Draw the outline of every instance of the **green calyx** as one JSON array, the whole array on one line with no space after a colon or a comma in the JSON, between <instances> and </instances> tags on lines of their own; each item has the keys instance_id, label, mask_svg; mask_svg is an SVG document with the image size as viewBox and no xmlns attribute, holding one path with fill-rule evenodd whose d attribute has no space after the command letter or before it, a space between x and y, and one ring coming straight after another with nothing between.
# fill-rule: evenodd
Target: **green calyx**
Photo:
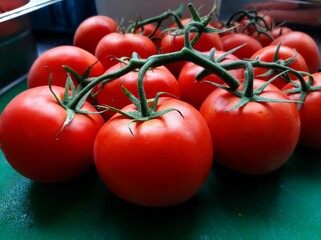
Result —
<instances>
[{"instance_id":1,"label":"green calyx","mask_svg":"<svg viewBox=\"0 0 321 240\"><path fill-rule=\"evenodd\" d=\"M301 74L306 74L308 77L308 81L304 81L304 83L299 82L299 83L292 81L291 80L291 84L293 84L294 88L292 89L287 90L283 91L287 94L292 93L299 93L300 95L298 105L298 109L300 110L304 102L306 97L307 97L308 93L315 91L319 91L321 90L321 86L313 86L313 83L314 79L312 75L308 73L303 73Z\"/></svg>"},{"instance_id":2,"label":"green calyx","mask_svg":"<svg viewBox=\"0 0 321 240\"><path fill-rule=\"evenodd\" d=\"M158 118L165 114L172 111L176 111L183 117L184 117L182 113L178 110L174 108L169 108L161 111L157 111L156 108L157 108L160 96L165 95L169 95L172 97L177 97L173 95L165 92L158 92L155 97L156 98L150 99L146 99L146 101L141 101L137 98L125 88L121 86L123 93L129 98L136 108L138 110L132 111L128 111L126 112L111 106L104 105L102 106L97 106L106 110L110 110L125 116L131 119L128 124L129 131L130 131L133 136L134 134L130 126L132 122L144 122L153 119ZM148 106L144 106L145 110L146 111L142 111L142 102L146 102ZM145 115L142 114L145 113Z\"/></svg>"},{"instance_id":3,"label":"green calyx","mask_svg":"<svg viewBox=\"0 0 321 240\"><path fill-rule=\"evenodd\" d=\"M209 81L204 81L215 86L223 89L231 93L236 96L240 99L238 103L230 109L227 111L230 111L245 106L247 103L252 102L270 102L291 103L296 103L297 101L283 99L273 98L268 98L261 96L261 94L268 85L270 84L277 78L281 75L286 73L286 71L280 73L272 78L268 81L267 81L259 87L254 89L254 80L253 67L251 63L249 62L242 62L245 66L244 77L244 82L243 84L244 86L242 90L232 89L226 86L214 83Z\"/></svg>"}]
</instances>

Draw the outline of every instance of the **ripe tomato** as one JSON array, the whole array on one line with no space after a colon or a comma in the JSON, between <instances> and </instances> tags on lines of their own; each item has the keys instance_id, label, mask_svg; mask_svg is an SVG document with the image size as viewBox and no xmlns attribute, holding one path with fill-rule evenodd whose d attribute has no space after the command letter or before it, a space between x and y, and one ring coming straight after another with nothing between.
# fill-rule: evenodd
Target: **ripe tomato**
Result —
<instances>
[{"instance_id":1,"label":"ripe tomato","mask_svg":"<svg viewBox=\"0 0 321 240\"><path fill-rule=\"evenodd\" d=\"M223 50L222 42L221 41L221 37L216 33L202 33L201 37L198 40L193 46L194 49L201 51L209 51L213 48L216 48L218 50ZM161 53L169 53L179 51L184 47L184 35L174 35L171 33L166 33L161 42ZM173 73L175 77L179 76L180 71L184 64L184 62L177 62L173 63L164 65ZM185 25L191 20L189 19L185 19L181 22ZM190 36L191 41L195 37L195 33L191 32ZM212 27L209 23L208 27ZM170 27L174 27L177 25L173 25Z\"/></svg>"},{"instance_id":2,"label":"ripe tomato","mask_svg":"<svg viewBox=\"0 0 321 240\"><path fill-rule=\"evenodd\" d=\"M88 18L79 24L76 30L73 38L73 42L74 46L76 46L88 51L94 55L96 47L99 41L106 35L112 32L117 32L118 25L115 20L107 16L96 15Z\"/></svg>"},{"instance_id":3,"label":"ripe tomato","mask_svg":"<svg viewBox=\"0 0 321 240\"><path fill-rule=\"evenodd\" d=\"M273 40L292 31L293 30L287 27L276 27L270 30L266 31L272 38L272 39L267 36L268 35L262 34L258 34L258 32L256 31L249 35L260 42L263 48L264 47L270 45Z\"/></svg>"},{"instance_id":4,"label":"ripe tomato","mask_svg":"<svg viewBox=\"0 0 321 240\"><path fill-rule=\"evenodd\" d=\"M253 54L262 48L262 47L261 43L257 40L245 34L239 33L234 33L236 34L231 34L224 36L221 38L224 51L228 51L245 44L247 44L234 52L233 53L234 55L240 59L250 58Z\"/></svg>"},{"instance_id":5,"label":"ripe tomato","mask_svg":"<svg viewBox=\"0 0 321 240\"><path fill-rule=\"evenodd\" d=\"M74 119L64 129L58 136L66 117L66 110L59 105L47 86L41 86L26 90L15 97L5 108L0 118L0 146L7 160L14 169L24 176L30 179L41 182L59 182L68 180L78 176L87 170L93 163L93 150L94 140L99 129L104 123L102 116L98 114L87 115L81 114L76 114ZM54 91L61 99L64 92L64 88L53 86ZM94 111L93 106L86 102L81 110Z\"/></svg>"},{"instance_id":6,"label":"ripe tomato","mask_svg":"<svg viewBox=\"0 0 321 240\"><path fill-rule=\"evenodd\" d=\"M204 80L222 84L225 82L214 74L210 74L203 79L199 81L196 80L196 75L204 69L200 66L190 62L186 62L181 71L178 79L178 83L181 90L181 99L189 103L195 107L195 108L199 109L204 100L216 87L208 83L203 83ZM236 69L228 71L236 78L239 79L243 78L243 69ZM221 63L228 63L239 59L232 54L230 54L222 60ZM226 52L222 51L216 51L214 57L216 59L222 56Z\"/></svg>"},{"instance_id":7,"label":"ripe tomato","mask_svg":"<svg viewBox=\"0 0 321 240\"><path fill-rule=\"evenodd\" d=\"M97 98L97 103L100 105L109 105L114 107L120 109L131 103L127 96L123 92L121 89L121 86L125 87L128 90L138 98L138 71L132 71L106 84L98 91ZM179 98L180 98L181 94L179 86L177 80L167 68L163 66L160 66L147 71L144 77L144 87L145 93L147 98L154 98L157 92L167 92L172 94ZM122 68L125 65L122 63L118 63L105 72L108 73L116 71ZM107 111L102 114L106 120L115 114L113 111Z\"/></svg>"},{"instance_id":8,"label":"ripe tomato","mask_svg":"<svg viewBox=\"0 0 321 240\"><path fill-rule=\"evenodd\" d=\"M141 34L142 34L148 37L155 31L156 27L156 25L152 23L148 24L147 24L142 28L137 29L136 33ZM155 45L159 48L161 44L161 39L163 38L164 34L161 30L162 29L158 28L151 38Z\"/></svg>"},{"instance_id":9,"label":"ripe tomato","mask_svg":"<svg viewBox=\"0 0 321 240\"><path fill-rule=\"evenodd\" d=\"M53 74L52 84L63 87L65 86L67 77L67 72L61 66L66 65L77 71L80 75L84 74L89 66L93 65L89 77L94 77L99 76L104 73L104 69L102 65L95 56L83 49L73 46L59 46L48 50L38 57L34 62L30 68L27 81L28 81L28 87L31 88L44 85L48 85L49 79L50 74ZM78 84L74 79L74 84L77 85Z\"/></svg>"},{"instance_id":10,"label":"ripe tomato","mask_svg":"<svg viewBox=\"0 0 321 240\"><path fill-rule=\"evenodd\" d=\"M277 45L281 42L283 46L286 46L294 49L303 56L307 64L309 72L312 73L317 72L320 66L320 56L318 46L313 38L307 34L303 32L299 31L292 31L275 39L271 44L272 45Z\"/></svg>"},{"instance_id":11,"label":"ripe tomato","mask_svg":"<svg viewBox=\"0 0 321 240\"><path fill-rule=\"evenodd\" d=\"M295 60L288 66L298 71L302 71L307 72L308 68L306 63L304 59L301 55L301 54L290 48L285 46L281 45L279 49L277 60L284 60L289 59L294 56L296 55L296 56ZM264 47L252 55L251 59L256 59L257 57L260 61L267 62L272 62L274 61L274 57L278 46L276 45L272 45ZM279 73L278 71L270 76L258 76L265 73L270 69L268 69L259 67L255 67L254 69L254 73L257 78L267 81L268 80ZM278 77L277 79L273 81L273 85L274 85L281 89L281 88L287 84L286 80L282 77ZM293 74L289 74L290 79L296 79L296 78Z\"/></svg>"},{"instance_id":12,"label":"ripe tomato","mask_svg":"<svg viewBox=\"0 0 321 240\"><path fill-rule=\"evenodd\" d=\"M268 102L264 103L254 102L249 102L245 106L231 110L240 100L238 97L220 88L216 88L205 100L200 109L200 112L205 119L211 131L215 155L215 161L222 165L234 170L242 173L255 175L264 174L274 171L281 166L287 161L294 150L298 141L300 130L300 117L297 109L295 103L290 103ZM269 85L260 95L267 98L290 99L273 85ZM254 80L254 88L262 85L265 82L261 80Z\"/></svg>"},{"instance_id":13,"label":"ripe tomato","mask_svg":"<svg viewBox=\"0 0 321 240\"><path fill-rule=\"evenodd\" d=\"M143 35L131 33L126 33L122 34L115 32L116 33L111 33L103 37L99 42L96 49L95 54L99 59L103 65L106 70L112 66L119 62L116 58L125 57L131 57L133 52L136 52L142 59L147 58L152 55L157 54L157 50L155 45L152 40L147 37Z\"/></svg>"},{"instance_id":14,"label":"ripe tomato","mask_svg":"<svg viewBox=\"0 0 321 240\"><path fill-rule=\"evenodd\" d=\"M321 104L321 90L315 90L317 91L312 91L308 93L299 111L301 122L301 130L300 134L299 143L302 145L310 148L321 149L321 112L320 108ZM319 72L312 74L314 80L312 86L321 86L321 73ZM300 93L287 93L290 99L295 100L300 100ZM282 90L288 90L294 88L293 84L288 83ZM304 78L308 81L308 77Z\"/></svg>"},{"instance_id":15,"label":"ripe tomato","mask_svg":"<svg viewBox=\"0 0 321 240\"><path fill-rule=\"evenodd\" d=\"M172 111L158 118L142 122L133 122L129 124L130 119L118 114L114 115L101 129L97 135L94 147L94 159L99 174L106 185L113 193L122 199L138 205L158 207L177 205L187 200L197 193L208 177L212 166L213 152L211 137L209 130L204 120L198 111L188 103L172 98L161 97L156 111L172 108L179 110L184 117L176 111ZM122 110L129 111L136 110L133 105L128 105ZM133 133L128 130L130 126Z\"/></svg>"}]
</instances>

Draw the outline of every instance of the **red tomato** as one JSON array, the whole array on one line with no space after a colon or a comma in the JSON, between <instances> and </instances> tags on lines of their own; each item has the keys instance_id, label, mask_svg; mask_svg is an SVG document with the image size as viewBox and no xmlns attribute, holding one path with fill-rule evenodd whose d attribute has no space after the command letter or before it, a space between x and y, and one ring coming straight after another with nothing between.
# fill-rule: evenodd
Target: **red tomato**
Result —
<instances>
[{"instance_id":1,"label":"red tomato","mask_svg":"<svg viewBox=\"0 0 321 240\"><path fill-rule=\"evenodd\" d=\"M236 34L231 34L224 36L221 38L224 51L228 51L245 44L243 47L233 52L234 55L240 59L250 58L257 51L262 48L262 47L261 43L257 40L245 34L239 33L234 33Z\"/></svg>"},{"instance_id":2,"label":"red tomato","mask_svg":"<svg viewBox=\"0 0 321 240\"><path fill-rule=\"evenodd\" d=\"M99 174L106 185L113 193L122 199L138 205L158 207L177 205L187 200L197 193L208 177L211 169L213 156L212 142L209 130L203 118L195 108L185 102L172 98L161 97L156 111L172 108L179 110L184 117L176 111L172 111L158 118L142 122L135 122L129 123L130 119L118 114L112 117L101 129L97 135L94 147L94 159ZM137 110L132 104L122 110L129 111ZM130 126L133 133L128 130Z\"/></svg>"},{"instance_id":3,"label":"red tomato","mask_svg":"<svg viewBox=\"0 0 321 240\"><path fill-rule=\"evenodd\" d=\"M138 33L144 33L142 34L148 37L155 31L156 27L157 26L152 23L146 25L142 28L144 29L140 28L135 32ZM151 38L154 43L157 47L160 47L161 45L161 39L163 38L164 34L161 30L162 29L158 28Z\"/></svg>"},{"instance_id":4,"label":"red tomato","mask_svg":"<svg viewBox=\"0 0 321 240\"><path fill-rule=\"evenodd\" d=\"M157 50L155 45L152 40L147 37L143 35L131 33L126 33L122 34L115 32L117 33L111 33L103 37L99 42L97 46L95 54L99 59L103 65L106 70L118 62L117 58L124 57L131 57L133 52L136 52L142 59L147 58L152 55L157 54Z\"/></svg>"},{"instance_id":5,"label":"red tomato","mask_svg":"<svg viewBox=\"0 0 321 240\"><path fill-rule=\"evenodd\" d=\"M138 71L132 71L104 85L97 95L97 103L100 105L106 104L120 109L131 103L131 102L123 92L120 87L122 86L129 90L133 94L138 98ZM144 78L144 88L147 98L154 98L157 92L167 92L172 94L180 98L180 89L178 83L176 79L166 67L160 66L147 71ZM125 65L122 63L118 63L106 71L106 73L110 73L120 69ZM107 111L102 114L106 120L115 114L113 111Z\"/></svg>"},{"instance_id":6,"label":"red tomato","mask_svg":"<svg viewBox=\"0 0 321 240\"><path fill-rule=\"evenodd\" d=\"M63 87L65 86L67 77L67 72L61 66L66 65L77 71L81 75L85 73L88 67L94 64L90 73L88 77L94 77L99 76L104 73L104 69L102 65L95 56L83 49L73 46L59 46L51 49L45 52L37 58L30 68L27 81L28 81L28 87L31 88L44 85L48 85L49 79L50 74L53 74L53 79L52 84ZM75 80L74 83L76 85L78 84Z\"/></svg>"},{"instance_id":7,"label":"red tomato","mask_svg":"<svg viewBox=\"0 0 321 240\"><path fill-rule=\"evenodd\" d=\"M304 59L301 55L301 54L290 48L282 45L279 50L278 56L277 60L284 60L289 59L294 56L296 55L296 56L295 60L288 66L298 71L302 71L307 72L308 68L306 63ZM256 59L257 57L260 61L267 62L273 62L274 56L278 46L276 45L270 45L272 46L268 46L264 47L252 55L251 59ZM266 81L279 73L278 71L270 76L258 76L262 74L263 74L269 70L269 69L259 67L255 67L257 68L254 68L254 73L257 78L261 79ZM282 77L278 77L277 79L273 81L273 85L274 85L281 89L281 88L287 84L286 80ZM289 74L290 78L292 79L296 79L295 75Z\"/></svg>"},{"instance_id":8,"label":"red tomato","mask_svg":"<svg viewBox=\"0 0 321 240\"><path fill-rule=\"evenodd\" d=\"M265 174L274 171L284 164L289 158L294 150L298 141L300 130L300 117L297 109L295 103L286 103L268 102L264 103L254 102L249 102L245 106L231 110L240 100L240 98L222 89L218 88L211 93L205 100L200 109L200 112L205 119L211 131L215 155L215 160L222 165L239 172L254 175ZM265 88L260 96L268 98L290 99L272 84ZM262 85L265 81L255 80L254 85L255 88Z\"/></svg>"},{"instance_id":9,"label":"red tomato","mask_svg":"<svg viewBox=\"0 0 321 240\"><path fill-rule=\"evenodd\" d=\"M271 45L277 45L281 42L283 46L286 46L294 49L303 56L307 64L309 72L312 73L317 72L320 66L320 55L318 47L315 40L312 37L305 33L300 31L293 31L279 37L272 42Z\"/></svg>"},{"instance_id":10,"label":"red tomato","mask_svg":"<svg viewBox=\"0 0 321 240\"><path fill-rule=\"evenodd\" d=\"M260 27L266 29L264 28L273 29L271 28L275 27L275 22L273 18L267 13L262 12L258 12L257 15L260 17L262 17L263 21L258 19L257 22Z\"/></svg>"},{"instance_id":11,"label":"red tomato","mask_svg":"<svg viewBox=\"0 0 321 240\"><path fill-rule=\"evenodd\" d=\"M308 93L299 111L300 115L301 123L301 131L299 141L300 144L310 148L321 149L321 112L320 108L321 104L321 90L315 90L317 91L312 91ZM312 86L321 86L321 73L319 72L312 74L314 80ZM288 93L289 98L293 100L300 100L300 93ZM282 89L283 91L295 88L289 83ZM304 78L308 81L308 76Z\"/></svg>"},{"instance_id":12,"label":"red tomato","mask_svg":"<svg viewBox=\"0 0 321 240\"><path fill-rule=\"evenodd\" d=\"M290 28L286 27L278 27L274 28L272 30L266 31L271 37L271 38L264 34L258 34L258 32L257 31L250 34L250 36L257 40L261 43L263 47L270 45L272 41L280 36L284 35L292 31Z\"/></svg>"},{"instance_id":13,"label":"red tomato","mask_svg":"<svg viewBox=\"0 0 321 240\"><path fill-rule=\"evenodd\" d=\"M194 49L201 51L208 51L212 49L212 48L216 48L218 50L223 50L223 48L220 36L216 33L202 33L201 37L199 39L193 46ZM163 38L161 44L161 49L162 53L169 53L179 51L184 47L184 35L174 35L171 33L167 33ZM178 77L181 70L184 64L184 62L174 62L176 63L166 64L166 65L170 71L174 74L175 77ZM186 25L188 23L189 19L185 19L181 22ZM195 33L191 33L190 37L191 41L195 36ZM208 25L208 27L213 27L210 25ZM175 27L175 25L174 25L170 27Z\"/></svg>"},{"instance_id":14,"label":"red tomato","mask_svg":"<svg viewBox=\"0 0 321 240\"><path fill-rule=\"evenodd\" d=\"M86 50L94 55L96 47L99 41L106 35L112 32L116 32L118 27L117 22L108 16L96 15L97 16L92 16L86 19L78 25L73 38L73 44L76 46Z\"/></svg>"},{"instance_id":15,"label":"red tomato","mask_svg":"<svg viewBox=\"0 0 321 240\"><path fill-rule=\"evenodd\" d=\"M86 171L93 163L93 150L94 140L99 129L104 123L102 116L98 114L85 115L83 114L76 114L73 120L64 129L59 135L57 135L61 129L66 118L66 110L59 105L47 85L26 90L15 97L6 107L2 113L0 120L0 146L7 160L14 169L24 176L30 179L41 182L59 182L69 180L76 177ZM64 92L64 88L53 86L54 91L61 99ZM81 110L94 111L94 107L86 102Z\"/></svg>"},{"instance_id":16,"label":"red tomato","mask_svg":"<svg viewBox=\"0 0 321 240\"><path fill-rule=\"evenodd\" d=\"M195 107L195 108L199 109L204 100L216 87L208 83L201 82L205 80L221 84L224 84L223 80L214 74L209 75L200 81L196 81L196 75L204 69L200 66L190 62L186 62L181 71L178 79L178 83L181 90L181 99L189 103ZM236 69L228 71L236 78L239 79L243 78L243 69ZM228 63L239 59L235 56L230 54L220 62L222 63ZM226 52L220 51L216 51L214 57L216 59L222 56Z\"/></svg>"}]
</instances>

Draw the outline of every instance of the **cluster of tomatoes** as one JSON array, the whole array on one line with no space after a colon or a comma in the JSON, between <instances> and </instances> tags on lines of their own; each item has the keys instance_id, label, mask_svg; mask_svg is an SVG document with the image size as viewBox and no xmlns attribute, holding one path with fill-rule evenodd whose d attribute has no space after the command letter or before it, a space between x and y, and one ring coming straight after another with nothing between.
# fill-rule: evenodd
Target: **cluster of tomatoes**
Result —
<instances>
[{"instance_id":1,"label":"cluster of tomatoes","mask_svg":"<svg viewBox=\"0 0 321 240\"><path fill-rule=\"evenodd\" d=\"M242 173L255 175L269 173L280 167L288 160L298 143L313 148L321 148L321 93L318 87L321 83L321 75L317 73L320 62L319 53L315 42L309 35L283 27L281 31L267 15L259 17L258 25L248 24L252 19L244 18L239 21L229 21L228 25L213 21L206 26L216 30L205 32L198 36L195 30L189 33L190 41L197 40L192 47L205 64L213 64L224 70L221 74L208 72L196 61L188 61L180 55L172 61L171 53L179 52L186 44L185 34L177 34L192 19L185 19L173 23L164 31L150 23L125 31L112 19L106 16L93 16L81 23L75 32L73 45L56 47L40 55L31 67L28 77L28 89L15 97L4 110L0 119L0 145L5 157L14 169L26 177L41 182L60 182L75 178L94 165L102 179L111 191L124 200L144 206L168 206L182 203L194 195L204 183L211 171L213 160L229 168ZM134 55L137 61L159 57L161 63L145 72L142 86L138 80L141 73L138 69L125 70ZM274 63L290 68L290 73L279 72L283 67L267 69L263 63ZM232 90L219 75L234 79L239 86ZM78 93L83 93L92 81L100 82L82 96L77 98ZM257 26L268 31L272 35L259 34L254 30ZM296 79L301 72L307 84ZM262 17L266 18L263 25L259 26ZM200 72L205 75L198 80ZM176 28L175 33L167 29ZM142 97L150 100L141 101Z\"/></svg>"}]
</instances>

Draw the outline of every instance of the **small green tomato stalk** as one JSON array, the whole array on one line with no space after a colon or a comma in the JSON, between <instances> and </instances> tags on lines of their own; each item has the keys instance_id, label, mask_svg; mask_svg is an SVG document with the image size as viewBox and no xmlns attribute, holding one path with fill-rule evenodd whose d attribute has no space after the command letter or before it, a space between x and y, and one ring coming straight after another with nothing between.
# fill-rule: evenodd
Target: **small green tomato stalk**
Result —
<instances>
[{"instance_id":1,"label":"small green tomato stalk","mask_svg":"<svg viewBox=\"0 0 321 240\"><path fill-rule=\"evenodd\" d=\"M167 11L157 16L142 20L141 18L137 19L137 21L133 23L132 23L126 28L126 32L135 32L139 29L141 29L144 33L144 26L149 24L151 23L155 23L156 27L154 31L147 37L152 38L153 38L156 32L161 26L163 22L171 18L175 22L176 22L179 27L180 28L184 28L183 24L182 24L181 20L184 10L184 5L180 5L176 10L172 11Z\"/></svg>"},{"instance_id":2,"label":"small green tomato stalk","mask_svg":"<svg viewBox=\"0 0 321 240\"><path fill-rule=\"evenodd\" d=\"M138 78L138 99L125 88L123 88L124 92L137 108L137 110L132 112L124 112L111 106L98 106L102 111L111 110L123 114L132 120L129 123L141 121L147 121L151 119L157 118L171 111L179 111L171 108L159 112L156 110L159 98L166 93L158 93L153 100L152 105L146 97L143 80L146 72L150 69L170 63L180 61L189 61L201 66L204 70L197 75L198 80L209 74L215 74L224 81L226 85L216 85L240 97L240 102L234 107L241 107L251 101L265 102L268 101L289 102L278 99L267 99L259 96L263 89L275 79L274 77L264 85L258 89L253 90L253 67L264 67L268 69L275 69L282 72L280 74L291 73L299 78L301 89L311 89L304 80L302 74L279 62L267 63L256 60L250 61L240 60L227 64L219 63L223 58L233 51L227 53L219 59L214 60L215 49L212 49L209 55L200 52L193 49L193 43L199 38L197 37L190 41L190 32L197 32L199 36L203 32L217 32L218 30L207 26L213 16L215 6L210 13L203 18L199 16L192 4L189 4L189 8L192 14L192 21L188 22L183 28L183 32L185 39L184 47L179 51L170 53L153 55L146 59L141 59L137 53L133 53L131 58L127 62L124 67L116 71L94 78L88 78L80 77L75 71L64 65L65 70L71 75L76 76L82 79L82 87L75 89L69 76L67 80L64 100L61 100L53 93L60 105L66 109L67 113L67 117L62 129L71 122L76 113L85 114L91 114L91 112L85 112L81 110L82 105L90 94L92 94L94 88L99 85L103 85L120 77L131 71L139 71ZM245 86L243 91L236 91L240 85L239 80L232 76L228 70L244 68L246 75L244 82ZM155 20L145 20L144 24ZM174 13L166 13L172 16ZM68 94L71 89L71 95Z\"/></svg>"}]
</instances>

